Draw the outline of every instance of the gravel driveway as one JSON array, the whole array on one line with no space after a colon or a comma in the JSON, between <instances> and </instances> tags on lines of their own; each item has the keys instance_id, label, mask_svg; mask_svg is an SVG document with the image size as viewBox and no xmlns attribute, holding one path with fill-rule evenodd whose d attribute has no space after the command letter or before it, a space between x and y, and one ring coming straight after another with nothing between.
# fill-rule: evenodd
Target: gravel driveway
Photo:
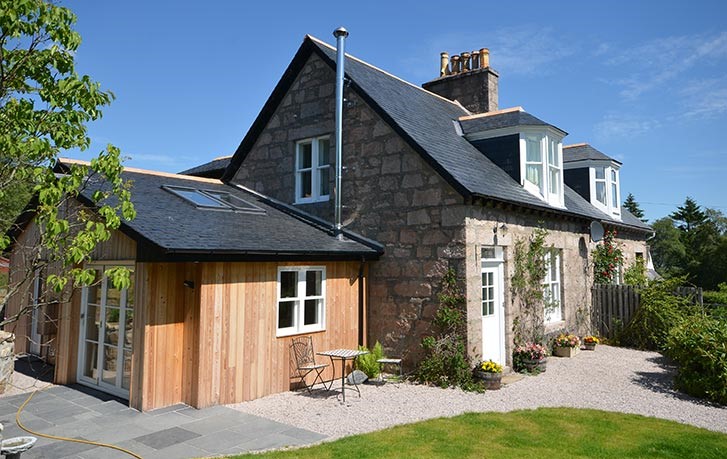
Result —
<instances>
[{"instance_id":1,"label":"gravel driveway","mask_svg":"<svg viewBox=\"0 0 727 459\"><path fill-rule=\"evenodd\" d=\"M367 385L361 386L361 398L353 391L347 393L346 406L340 402L340 395L319 390L311 396L306 391L282 393L230 406L235 409L314 431L334 438L373 431L401 424L470 412L505 411L543 407L563 407L588 408L638 414L666 419L727 433L727 407L714 406L671 389L673 370L666 363L660 354L599 345L595 352L583 351L574 358L549 358L547 371L537 376L528 376L497 391L489 391L483 394L467 393L457 389L442 389L406 383L377 386Z\"/></svg>"}]
</instances>

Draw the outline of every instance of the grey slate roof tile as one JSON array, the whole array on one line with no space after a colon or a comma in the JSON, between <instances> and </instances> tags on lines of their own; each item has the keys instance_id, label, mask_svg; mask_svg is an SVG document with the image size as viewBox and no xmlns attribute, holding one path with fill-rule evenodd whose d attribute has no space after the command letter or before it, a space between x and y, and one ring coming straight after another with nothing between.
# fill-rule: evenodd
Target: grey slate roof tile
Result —
<instances>
[{"instance_id":1,"label":"grey slate roof tile","mask_svg":"<svg viewBox=\"0 0 727 459\"><path fill-rule=\"evenodd\" d=\"M510 127L523 126L551 126L561 131L559 128L555 127L524 111L517 110L462 120L461 119L460 124L465 135L485 131Z\"/></svg>"},{"instance_id":2,"label":"grey slate roof tile","mask_svg":"<svg viewBox=\"0 0 727 459\"><path fill-rule=\"evenodd\" d=\"M588 144L575 144L577 145L565 146L563 149L563 162L566 163L587 160L600 160L613 161L619 164L622 164L620 162L606 155Z\"/></svg>"},{"instance_id":3,"label":"grey slate roof tile","mask_svg":"<svg viewBox=\"0 0 727 459\"><path fill-rule=\"evenodd\" d=\"M180 172L178 174L212 178L221 178L225 170L229 164L232 156L216 158L208 162Z\"/></svg>"},{"instance_id":4,"label":"grey slate roof tile","mask_svg":"<svg viewBox=\"0 0 727 459\"><path fill-rule=\"evenodd\" d=\"M268 255L283 258L287 256L347 256L358 259L362 256L374 257L382 251L374 244L365 244L349 238L339 240L325 228L289 207L283 208L260 196L223 183L217 180L201 180L180 175L159 175L127 169L123 174L124 178L133 181L132 200L137 211L136 219L123 223L122 230L158 248L162 253L238 255ZM182 198L162 188L163 185L227 192L260 208L264 213L254 213L201 209ZM82 192L88 203L94 190L105 187L103 182L95 180Z\"/></svg>"}]
</instances>

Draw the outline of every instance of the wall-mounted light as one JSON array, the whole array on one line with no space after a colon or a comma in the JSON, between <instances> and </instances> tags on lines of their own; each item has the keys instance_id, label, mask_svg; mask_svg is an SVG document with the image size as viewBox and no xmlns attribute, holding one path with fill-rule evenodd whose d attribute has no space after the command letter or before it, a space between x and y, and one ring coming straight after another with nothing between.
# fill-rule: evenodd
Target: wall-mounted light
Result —
<instances>
[{"instance_id":1,"label":"wall-mounted light","mask_svg":"<svg viewBox=\"0 0 727 459\"><path fill-rule=\"evenodd\" d=\"M183 283L184 286L188 288L193 289L195 288L195 284L194 281L188 280L184 280Z\"/></svg>"}]
</instances>

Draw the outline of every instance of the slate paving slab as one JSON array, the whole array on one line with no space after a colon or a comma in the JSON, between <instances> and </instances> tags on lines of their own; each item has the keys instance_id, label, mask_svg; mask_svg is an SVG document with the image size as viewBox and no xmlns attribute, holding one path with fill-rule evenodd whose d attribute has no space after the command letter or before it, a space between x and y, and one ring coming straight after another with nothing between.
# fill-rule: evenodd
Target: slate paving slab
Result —
<instances>
[{"instance_id":1,"label":"slate paving slab","mask_svg":"<svg viewBox=\"0 0 727 459\"><path fill-rule=\"evenodd\" d=\"M127 402L85 387L70 386L56 386L35 394L21 414L21 422L35 432L73 438L83 438L96 442L113 444L129 450L147 459L170 459L214 456L313 443L324 439L323 435L293 426L220 406L198 410L182 404L142 413L128 407ZM96 445L68 442L40 437L35 446L23 454L24 459L44 458L55 459L102 459L129 458L125 453ZM27 399L29 394L0 397L0 421L6 426L5 437L29 435L15 424L15 415L18 409Z\"/></svg>"}]
</instances>

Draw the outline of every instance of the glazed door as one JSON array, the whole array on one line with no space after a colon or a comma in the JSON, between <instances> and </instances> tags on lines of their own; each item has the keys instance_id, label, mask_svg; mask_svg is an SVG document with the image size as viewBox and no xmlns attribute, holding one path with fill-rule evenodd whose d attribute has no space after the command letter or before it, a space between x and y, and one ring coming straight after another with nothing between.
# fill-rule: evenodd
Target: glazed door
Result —
<instances>
[{"instance_id":1,"label":"glazed door","mask_svg":"<svg viewBox=\"0 0 727 459\"><path fill-rule=\"evenodd\" d=\"M498 247L483 249L481 276L482 283L481 292L482 336L482 360L492 360L503 365L505 364L504 345L504 318L503 273L502 250Z\"/></svg>"},{"instance_id":2,"label":"glazed door","mask_svg":"<svg viewBox=\"0 0 727 459\"><path fill-rule=\"evenodd\" d=\"M112 266L97 266L95 278L101 281L83 289L82 302L79 353L78 381L118 396L128 398L131 378L132 335L134 315L133 272L131 277L132 285L127 289L116 289L111 281L106 275L106 270ZM132 266L127 268L133 270Z\"/></svg>"}]
</instances>

